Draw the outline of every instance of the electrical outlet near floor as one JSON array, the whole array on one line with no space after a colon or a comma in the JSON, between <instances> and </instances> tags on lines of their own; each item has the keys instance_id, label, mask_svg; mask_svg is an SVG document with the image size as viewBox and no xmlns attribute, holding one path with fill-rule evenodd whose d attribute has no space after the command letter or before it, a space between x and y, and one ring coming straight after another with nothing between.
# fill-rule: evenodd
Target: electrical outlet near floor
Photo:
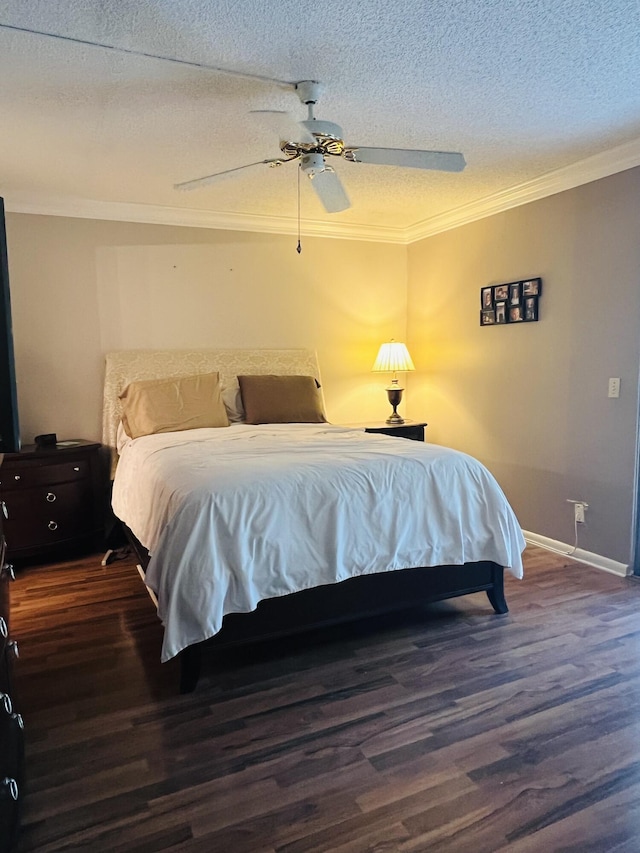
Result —
<instances>
[{"instance_id":1,"label":"electrical outlet near floor","mask_svg":"<svg viewBox=\"0 0 640 853\"><path fill-rule=\"evenodd\" d=\"M620 378L609 378L608 383L608 398L619 398L620 392Z\"/></svg>"},{"instance_id":2,"label":"electrical outlet near floor","mask_svg":"<svg viewBox=\"0 0 640 853\"><path fill-rule=\"evenodd\" d=\"M574 519L576 523L585 523L585 513L589 505L586 501L582 501L571 499L567 499L567 502L573 504L574 510Z\"/></svg>"}]
</instances>

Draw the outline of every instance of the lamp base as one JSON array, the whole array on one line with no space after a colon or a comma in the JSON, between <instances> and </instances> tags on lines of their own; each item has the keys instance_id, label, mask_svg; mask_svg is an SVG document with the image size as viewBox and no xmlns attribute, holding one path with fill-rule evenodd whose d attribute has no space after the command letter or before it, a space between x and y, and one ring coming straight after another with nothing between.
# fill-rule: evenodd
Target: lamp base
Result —
<instances>
[{"instance_id":1,"label":"lamp base","mask_svg":"<svg viewBox=\"0 0 640 853\"><path fill-rule=\"evenodd\" d=\"M388 398L390 403L393 407L393 413L387 418L386 423L390 425L397 425L404 424L404 420L397 412L397 407L400 403L402 399L403 389L399 387L395 379L390 386L386 389Z\"/></svg>"}]
</instances>

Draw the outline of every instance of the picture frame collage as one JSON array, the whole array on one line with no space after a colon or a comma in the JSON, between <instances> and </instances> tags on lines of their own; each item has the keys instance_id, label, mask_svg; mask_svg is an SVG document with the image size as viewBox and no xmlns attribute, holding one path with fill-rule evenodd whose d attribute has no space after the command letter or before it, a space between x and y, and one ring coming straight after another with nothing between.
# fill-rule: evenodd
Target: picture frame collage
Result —
<instances>
[{"instance_id":1,"label":"picture frame collage","mask_svg":"<svg viewBox=\"0 0 640 853\"><path fill-rule=\"evenodd\" d=\"M538 277L496 285L482 286L480 294L481 299L480 326L497 325L524 322L536 322L539 318L539 301L542 291L542 279Z\"/></svg>"}]
</instances>

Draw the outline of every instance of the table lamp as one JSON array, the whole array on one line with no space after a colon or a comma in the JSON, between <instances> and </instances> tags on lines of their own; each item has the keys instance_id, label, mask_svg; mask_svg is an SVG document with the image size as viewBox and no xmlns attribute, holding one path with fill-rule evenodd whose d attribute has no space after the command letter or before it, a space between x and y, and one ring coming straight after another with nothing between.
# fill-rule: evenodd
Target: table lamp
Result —
<instances>
[{"instance_id":1,"label":"table lamp","mask_svg":"<svg viewBox=\"0 0 640 853\"><path fill-rule=\"evenodd\" d=\"M393 408L393 412L386 420L386 424L403 424L404 420L397 412L397 407L401 401L404 388L399 386L396 373L415 370L413 362L405 344L392 340L381 345L376 359L372 368L373 372L393 372L393 377L390 384L386 389L389 401Z\"/></svg>"}]
</instances>

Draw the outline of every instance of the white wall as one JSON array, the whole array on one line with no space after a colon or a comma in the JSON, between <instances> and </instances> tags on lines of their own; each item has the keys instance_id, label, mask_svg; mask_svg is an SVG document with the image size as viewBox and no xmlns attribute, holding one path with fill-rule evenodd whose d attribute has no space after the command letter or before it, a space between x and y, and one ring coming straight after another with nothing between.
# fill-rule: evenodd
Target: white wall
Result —
<instances>
[{"instance_id":1,"label":"white wall","mask_svg":"<svg viewBox=\"0 0 640 853\"><path fill-rule=\"evenodd\" d=\"M298 256L294 237L13 214L7 216L7 230L15 349L22 441L29 444L37 433L56 432L61 437L100 439L104 352L117 348L263 347L280 348L306 346L318 349L329 419L337 422L387 417L386 379L370 372L379 344L392 337L403 338L406 330L406 248L401 246L303 237L303 252Z\"/></svg>"}]
</instances>

